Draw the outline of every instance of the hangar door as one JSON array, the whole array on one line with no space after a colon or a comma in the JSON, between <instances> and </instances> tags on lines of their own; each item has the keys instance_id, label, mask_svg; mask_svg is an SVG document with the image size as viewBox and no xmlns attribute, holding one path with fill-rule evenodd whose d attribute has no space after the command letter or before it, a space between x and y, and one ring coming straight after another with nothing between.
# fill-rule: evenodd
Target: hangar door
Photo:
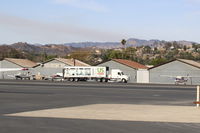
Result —
<instances>
[{"instance_id":1,"label":"hangar door","mask_svg":"<svg viewBox=\"0 0 200 133\"><path fill-rule=\"evenodd\" d=\"M137 72L137 83L149 83L149 71L145 69L139 69Z\"/></svg>"}]
</instances>

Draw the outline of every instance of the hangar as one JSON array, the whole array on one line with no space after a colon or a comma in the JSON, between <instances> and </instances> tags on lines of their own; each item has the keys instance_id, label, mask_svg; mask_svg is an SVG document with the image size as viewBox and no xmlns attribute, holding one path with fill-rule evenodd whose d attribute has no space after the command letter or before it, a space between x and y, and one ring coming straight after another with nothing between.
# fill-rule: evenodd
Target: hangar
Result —
<instances>
[{"instance_id":1,"label":"hangar","mask_svg":"<svg viewBox=\"0 0 200 133\"><path fill-rule=\"evenodd\" d=\"M36 65L37 65L36 63L26 59L22 59L8 58L3 59L5 60L0 61L0 68L29 68L29 71L32 72L32 69L31 68ZM0 72L0 79L13 79L14 77L13 75L19 74L23 72L21 71L16 71L14 72Z\"/></svg>"},{"instance_id":2,"label":"hangar","mask_svg":"<svg viewBox=\"0 0 200 133\"><path fill-rule=\"evenodd\" d=\"M54 58L39 64L35 66L34 67L35 75L41 75L47 77L54 75L57 73L62 73L64 67L69 66L91 66L81 61L76 59L72 59L58 58Z\"/></svg>"},{"instance_id":3,"label":"hangar","mask_svg":"<svg viewBox=\"0 0 200 133\"><path fill-rule=\"evenodd\" d=\"M150 83L167 84L174 84L175 82L175 77L178 76L183 76L187 77L187 81L186 84L191 85L196 85L200 84L200 63L196 62L192 60L180 59L176 59L171 61L170 61L160 65L153 67L149 69L149 77Z\"/></svg>"},{"instance_id":4,"label":"hangar","mask_svg":"<svg viewBox=\"0 0 200 133\"><path fill-rule=\"evenodd\" d=\"M129 76L130 76L129 84L130 83L136 83L137 81L137 70L141 69L145 70L149 69L147 67L141 64L130 60L120 59L113 59L111 60L100 64L97 66L105 66L109 67L109 72L112 69L119 69L123 71L124 73L125 74Z\"/></svg>"}]
</instances>

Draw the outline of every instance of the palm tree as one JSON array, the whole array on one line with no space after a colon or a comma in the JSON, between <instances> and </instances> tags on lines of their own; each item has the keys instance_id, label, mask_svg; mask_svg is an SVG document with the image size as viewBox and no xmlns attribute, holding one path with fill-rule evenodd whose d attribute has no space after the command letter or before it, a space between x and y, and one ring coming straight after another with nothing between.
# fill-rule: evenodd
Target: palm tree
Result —
<instances>
[{"instance_id":1,"label":"palm tree","mask_svg":"<svg viewBox=\"0 0 200 133\"><path fill-rule=\"evenodd\" d=\"M124 39L122 39L121 43L124 47L124 52L126 52L126 42L128 42ZM125 53L121 56L124 58Z\"/></svg>"},{"instance_id":2,"label":"palm tree","mask_svg":"<svg viewBox=\"0 0 200 133\"><path fill-rule=\"evenodd\" d=\"M122 39L121 43L124 47L125 46L127 41L124 39Z\"/></svg>"}]
</instances>

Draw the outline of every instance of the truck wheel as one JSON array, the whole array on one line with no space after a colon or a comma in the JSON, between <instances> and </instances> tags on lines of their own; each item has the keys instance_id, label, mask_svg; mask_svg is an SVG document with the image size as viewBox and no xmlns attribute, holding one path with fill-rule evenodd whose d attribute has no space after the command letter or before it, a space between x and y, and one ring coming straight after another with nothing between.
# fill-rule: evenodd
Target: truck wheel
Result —
<instances>
[{"instance_id":1,"label":"truck wheel","mask_svg":"<svg viewBox=\"0 0 200 133\"><path fill-rule=\"evenodd\" d=\"M69 81L73 82L75 80L72 78L70 78Z\"/></svg>"},{"instance_id":2,"label":"truck wheel","mask_svg":"<svg viewBox=\"0 0 200 133\"><path fill-rule=\"evenodd\" d=\"M102 81L103 82L107 82L107 79L103 78Z\"/></svg>"},{"instance_id":3,"label":"truck wheel","mask_svg":"<svg viewBox=\"0 0 200 133\"><path fill-rule=\"evenodd\" d=\"M77 82L80 80L77 78L75 78L74 81Z\"/></svg>"},{"instance_id":4,"label":"truck wheel","mask_svg":"<svg viewBox=\"0 0 200 133\"><path fill-rule=\"evenodd\" d=\"M98 82L102 82L100 81L102 80L97 78L96 81Z\"/></svg>"},{"instance_id":5,"label":"truck wheel","mask_svg":"<svg viewBox=\"0 0 200 133\"><path fill-rule=\"evenodd\" d=\"M124 83L127 83L126 79L122 79L123 84Z\"/></svg>"}]
</instances>

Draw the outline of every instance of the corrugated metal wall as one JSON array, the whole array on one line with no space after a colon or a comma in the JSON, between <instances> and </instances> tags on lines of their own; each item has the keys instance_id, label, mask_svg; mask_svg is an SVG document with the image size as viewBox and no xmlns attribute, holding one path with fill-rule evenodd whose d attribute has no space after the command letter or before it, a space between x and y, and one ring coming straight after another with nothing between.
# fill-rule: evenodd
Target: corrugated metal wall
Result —
<instances>
[{"instance_id":1,"label":"corrugated metal wall","mask_svg":"<svg viewBox=\"0 0 200 133\"><path fill-rule=\"evenodd\" d=\"M193 76L200 76L200 69L198 68L176 60L176 61L171 62L160 66L152 69L150 69L150 83L168 84L174 84L175 82L174 83L175 78L172 78L163 76L163 75L180 76L188 76L186 75ZM198 78L192 78L188 80L187 84L191 84L195 85L200 84L200 77Z\"/></svg>"},{"instance_id":2,"label":"corrugated metal wall","mask_svg":"<svg viewBox=\"0 0 200 133\"><path fill-rule=\"evenodd\" d=\"M2 79L2 72L0 72L0 79ZM0 68L2 68L1 65L2 60L1 62L0 60Z\"/></svg>"},{"instance_id":3,"label":"corrugated metal wall","mask_svg":"<svg viewBox=\"0 0 200 133\"><path fill-rule=\"evenodd\" d=\"M0 75L0 79L14 79L15 77L13 76L22 72L20 71L13 71L11 72L1 72ZM1 68L21 68L21 67L13 63L6 60L2 60L4 61L1 61Z\"/></svg>"},{"instance_id":4,"label":"corrugated metal wall","mask_svg":"<svg viewBox=\"0 0 200 133\"><path fill-rule=\"evenodd\" d=\"M122 64L118 63L114 61L110 61L97 65L100 66L105 66L103 67L108 66L109 68L109 72L110 74L110 70L113 69L119 69L124 72L125 75L129 75L130 77L130 81L127 82L132 83L136 83L136 80L137 74L136 70L132 68Z\"/></svg>"},{"instance_id":5,"label":"corrugated metal wall","mask_svg":"<svg viewBox=\"0 0 200 133\"><path fill-rule=\"evenodd\" d=\"M43 65L38 66L34 68L34 74L39 74L39 73L44 76L47 76L48 77L53 75L57 73L62 73L63 68L68 65L66 65L66 64L56 60L51 60L53 61L48 62Z\"/></svg>"}]
</instances>

